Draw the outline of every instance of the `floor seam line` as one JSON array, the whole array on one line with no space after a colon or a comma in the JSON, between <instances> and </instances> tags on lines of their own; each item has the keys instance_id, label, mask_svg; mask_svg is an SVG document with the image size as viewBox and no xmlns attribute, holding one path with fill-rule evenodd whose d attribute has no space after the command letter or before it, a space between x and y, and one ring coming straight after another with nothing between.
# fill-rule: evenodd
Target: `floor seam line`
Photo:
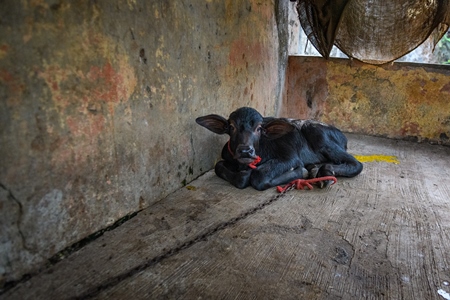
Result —
<instances>
[{"instance_id":1,"label":"floor seam line","mask_svg":"<svg viewBox=\"0 0 450 300\"><path fill-rule=\"evenodd\" d=\"M263 209L267 206L280 199L285 193L281 193L241 213L236 217L232 218L227 221L222 222L205 232L200 234L178 246L172 248L159 255L158 255L135 267L129 270L108 279L96 286L88 290L79 296L73 297L69 299L87 299L95 297L101 292L113 287L123 281L137 274L162 261L175 255L183 250L187 249L200 242L205 240L209 237L223 230L232 226L238 222L245 219Z\"/></svg>"}]
</instances>

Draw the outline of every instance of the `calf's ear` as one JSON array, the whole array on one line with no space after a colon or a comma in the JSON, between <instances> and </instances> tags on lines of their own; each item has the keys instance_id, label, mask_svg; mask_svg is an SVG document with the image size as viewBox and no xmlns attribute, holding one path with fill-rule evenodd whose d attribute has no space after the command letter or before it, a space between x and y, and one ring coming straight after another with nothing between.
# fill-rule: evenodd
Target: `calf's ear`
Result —
<instances>
[{"instance_id":1,"label":"calf's ear","mask_svg":"<svg viewBox=\"0 0 450 300\"><path fill-rule=\"evenodd\" d=\"M294 130L295 128L296 127L289 122L285 120L279 119L275 119L263 125L264 131L264 135L269 138L271 139L275 139L280 137Z\"/></svg>"},{"instance_id":2,"label":"calf's ear","mask_svg":"<svg viewBox=\"0 0 450 300\"><path fill-rule=\"evenodd\" d=\"M224 118L223 117L218 115L212 114L213 115L209 115L197 118L196 121L198 124L206 128L215 133L220 134L228 133L228 121Z\"/></svg>"}]
</instances>

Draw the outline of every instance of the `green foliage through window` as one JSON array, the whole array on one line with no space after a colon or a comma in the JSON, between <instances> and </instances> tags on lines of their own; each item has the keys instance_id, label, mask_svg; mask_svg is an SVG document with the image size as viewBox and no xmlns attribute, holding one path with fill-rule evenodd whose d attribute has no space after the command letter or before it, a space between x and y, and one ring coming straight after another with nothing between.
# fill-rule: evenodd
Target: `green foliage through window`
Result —
<instances>
[{"instance_id":1,"label":"green foliage through window","mask_svg":"<svg viewBox=\"0 0 450 300\"><path fill-rule=\"evenodd\" d=\"M450 65L450 29L442 38L438 43L434 51L434 56L436 60L436 63Z\"/></svg>"}]
</instances>

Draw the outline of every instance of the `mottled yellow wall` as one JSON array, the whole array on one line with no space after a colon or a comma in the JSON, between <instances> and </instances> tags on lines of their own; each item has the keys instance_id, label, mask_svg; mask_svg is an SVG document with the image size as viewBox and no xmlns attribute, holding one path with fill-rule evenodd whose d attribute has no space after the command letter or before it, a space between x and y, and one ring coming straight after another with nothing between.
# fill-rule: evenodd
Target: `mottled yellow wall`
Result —
<instances>
[{"instance_id":1,"label":"mottled yellow wall","mask_svg":"<svg viewBox=\"0 0 450 300\"><path fill-rule=\"evenodd\" d=\"M311 118L318 119L336 126L347 132L354 132L400 139L408 138L450 145L450 68L446 66L438 66L394 63L393 65L373 66L343 59L337 59L325 60L321 58L305 57L289 57L285 94L281 115L299 118Z\"/></svg>"},{"instance_id":2,"label":"mottled yellow wall","mask_svg":"<svg viewBox=\"0 0 450 300\"><path fill-rule=\"evenodd\" d=\"M0 287L4 282L19 279L25 272L33 272L59 251L126 216L150 205L212 168L226 139L207 132L194 121L196 117L211 113L226 115L240 106L253 106L265 114L275 114L284 76L286 38L279 35L287 26L285 5L272 0L190 0L186 1L144 0L95 1L7 0L0 2Z\"/></svg>"}]
</instances>

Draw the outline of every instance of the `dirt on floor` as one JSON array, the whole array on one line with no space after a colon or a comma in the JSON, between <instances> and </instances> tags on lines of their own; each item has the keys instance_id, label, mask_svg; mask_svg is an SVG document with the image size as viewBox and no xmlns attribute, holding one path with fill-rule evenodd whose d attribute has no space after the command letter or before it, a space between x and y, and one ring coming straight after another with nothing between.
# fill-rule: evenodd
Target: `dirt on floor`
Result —
<instances>
[{"instance_id":1,"label":"dirt on floor","mask_svg":"<svg viewBox=\"0 0 450 300\"><path fill-rule=\"evenodd\" d=\"M111 231L107 231L99 238L28 280L19 283L1 296L8 299L202 299L450 299L450 207L450 147L424 144L349 134L349 152L364 160L364 171L352 180L339 178L337 183L326 189L292 190L280 195L275 189L259 192L251 188L238 190L209 172Z\"/></svg>"}]
</instances>

